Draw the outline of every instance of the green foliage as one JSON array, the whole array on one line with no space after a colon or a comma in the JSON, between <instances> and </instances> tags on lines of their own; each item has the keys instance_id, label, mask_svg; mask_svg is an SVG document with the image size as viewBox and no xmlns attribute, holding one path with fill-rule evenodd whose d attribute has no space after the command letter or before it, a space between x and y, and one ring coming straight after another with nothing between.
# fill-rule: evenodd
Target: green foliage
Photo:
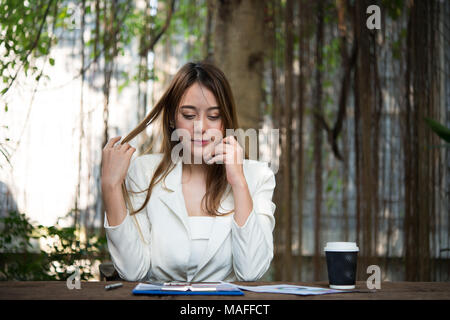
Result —
<instances>
[{"instance_id":1,"label":"green foliage","mask_svg":"<svg viewBox=\"0 0 450 320\"><path fill-rule=\"evenodd\" d=\"M181 35L185 38L183 40L187 45L187 53L185 59L188 60L203 60L203 47L205 39L204 38L206 34L205 23L207 15L206 0L178 0L176 8L173 18L173 22L170 26L166 34L165 41L170 40L172 45L176 48L176 44L180 41L180 37L173 37L173 35Z\"/></svg>"},{"instance_id":2,"label":"green foliage","mask_svg":"<svg viewBox=\"0 0 450 320\"><path fill-rule=\"evenodd\" d=\"M327 70L331 71L333 74L337 69L339 66L340 68L340 50L339 45L340 47L339 38L335 37L327 44L323 47L323 55L324 63L328 66Z\"/></svg>"},{"instance_id":3,"label":"green foliage","mask_svg":"<svg viewBox=\"0 0 450 320\"><path fill-rule=\"evenodd\" d=\"M66 19L70 18L72 14L63 0L43 1L4 0L0 6L0 30L1 38L0 45L4 51L0 60L0 71L3 87L0 94L3 95L7 92L16 78L19 72L23 71L26 76L38 74L35 78L38 81L41 77L42 72L38 66L38 61L43 59L46 61L52 45L56 44L57 40L54 32L55 28L66 24ZM54 60L51 58L50 64L54 65Z\"/></svg>"},{"instance_id":4,"label":"green foliage","mask_svg":"<svg viewBox=\"0 0 450 320\"><path fill-rule=\"evenodd\" d=\"M327 177L325 183L326 200L326 204L327 212L330 213L336 206L337 205L336 200L336 196L341 192L342 186L342 180L339 176L337 168L333 168L327 172Z\"/></svg>"},{"instance_id":5,"label":"green foliage","mask_svg":"<svg viewBox=\"0 0 450 320\"><path fill-rule=\"evenodd\" d=\"M394 20L398 19L401 15L405 7L404 2L404 0L382 0L382 6L385 11L387 11L388 15Z\"/></svg>"},{"instance_id":6,"label":"green foliage","mask_svg":"<svg viewBox=\"0 0 450 320\"><path fill-rule=\"evenodd\" d=\"M40 0L34 1L12 0L5 0L0 7L0 32L2 36L0 47L4 46L5 52L0 61L0 72L2 76L0 91L1 96L6 94L19 74L23 72L27 77L32 76L37 82L44 77L41 61L48 62L50 66L55 66L55 58L49 57L52 47L59 42L55 32L60 29L65 35L80 28L80 17L74 14L77 10L81 13L81 2L66 0ZM106 63L115 58L115 53L125 56L125 48L131 44L133 40L138 40L143 47L147 46L162 29L166 21L167 13L171 0L162 0L149 4L154 6L148 10L144 7L137 6L133 0L116 2L114 9L114 17L111 17L113 3L108 1L102 2L97 13L95 0L85 0L85 21L95 21L97 16L100 22L98 30L94 27L86 30L89 35L85 43L89 57L92 61L102 55ZM206 17L206 0L178 0L168 29L163 36L163 40L180 41L179 37L170 37L174 34L185 36L184 42L188 44L187 60L199 60L203 58L204 24ZM145 73L138 69L120 81L119 92L135 81L146 81L155 79L154 70L149 69ZM105 20L111 21L110 26L105 30ZM86 28L93 24L87 24Z\"/></svg>"},{"instance_id":7,"label":"green foliage","mask_svg":"<svg viewBox=\"0 0 450 320\"><path fill-rule=\"evenodd\" d=\"M324 23L327 24L337 24L338 20L336 12L336 3L333 1L329 1L331 2L326 2L324 8Z\"/></svg>"},{"instance_id":8,"label":"green foliage","mask_svg":"<svg viewBox=\"0 0 450 320\"><path fill-rule=\"evenodd\" d=\"M406 28L403 28L399 34L398 36L399 38L395 41L392 42L392 53L393 57L395 60L399 60L402 58L402 54L404 42L405 39L407 34Z\"/></svg>"},{"instance_id":9,"label":"green foliage","mask_svg":"<svg viewBox=\"0 0 450 320\"><path fill-rule=\"evenodd\" d=\"M430 118L426 117L424 120L432 131L437 134L440 138L448 143L450 143L450 128L446 128L445 126L434 120Z\"/></svg>"},{"instance_id":10,"label":"green foliage","mask_svg":"<svg viewBox=\"0 0 450 320\"><path fill-rule=\"evenodd\" d=\"M324 108L324 114L326 119L331 122L333 121L334 115L336 112L336 103L337 99L333 89L335 79L338 71L341 67L340 44L339 38L335 36L330 42L323 46L322 50L323 54L323 64L318 68L323 72L322 88L323 86L323 95L322 99Z\"/></svg>"},{"instance_id":11,"label":"green foliage","mask_svg":"<svg viewBox=\"0 0 450 320\"><path fill-rule=\"evenodd\" d=\"M102 257L106 251L106 238L91 237L85 242L80 242L80 233L78 229L71 227L60 227L58 221L57 226L46 227L41 225L34 226L24 214L13 211L8 216L0 218L0 250L1 254L0 265L0 280L65 280L73 271L72 266L79 266L82 281L93 278L92 262ZM43 249L39 248L39 243L47 244Z\"/></svg>"}]
</instances>

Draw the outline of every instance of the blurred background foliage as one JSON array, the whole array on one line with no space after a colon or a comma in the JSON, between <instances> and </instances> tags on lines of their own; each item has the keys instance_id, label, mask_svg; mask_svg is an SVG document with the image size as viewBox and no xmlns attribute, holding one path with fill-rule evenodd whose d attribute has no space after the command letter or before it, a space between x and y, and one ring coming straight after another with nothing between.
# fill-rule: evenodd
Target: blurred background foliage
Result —
<instances>
[{"instance_id":1,"label":"blurred background foliage","mask_svg":"<svg viewBox=\"0 0 450 320\"><path fill-rule=\"evenodd\" d=\"M79 231L72 227L61 227L58 223L54 226L47 227L33 224L25 215L13 211L6 217L0 218L1 233L0 238L0 252L2 256L0 263L0 280L38 281L51 280L66 280L74 271L75 266L79 267L81 280L92 280L97 272L98 262L107 258L106 238L92 237L85 242L80 241ZM43 248L39 247L40 242L44 244Z\"/></svg>"}]
</instances>

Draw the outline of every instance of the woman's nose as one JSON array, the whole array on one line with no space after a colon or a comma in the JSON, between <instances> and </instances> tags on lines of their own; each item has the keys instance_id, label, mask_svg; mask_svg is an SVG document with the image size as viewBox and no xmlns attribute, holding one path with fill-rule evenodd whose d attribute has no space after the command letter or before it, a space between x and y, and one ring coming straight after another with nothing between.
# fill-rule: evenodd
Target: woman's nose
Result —
<instances>
[{"instance_id":1,"label":"woman's nose","mask_svg":"<svg viewBox=\"0 0 450 320\"><path fill-rule=\"evenodd\" d=\"M208 128L208 123L206 118L202 117L200 117L200 118L198 121L194 122L194 131L195 133L204 134L205 132Z\"/></svg>"}]
</instances>

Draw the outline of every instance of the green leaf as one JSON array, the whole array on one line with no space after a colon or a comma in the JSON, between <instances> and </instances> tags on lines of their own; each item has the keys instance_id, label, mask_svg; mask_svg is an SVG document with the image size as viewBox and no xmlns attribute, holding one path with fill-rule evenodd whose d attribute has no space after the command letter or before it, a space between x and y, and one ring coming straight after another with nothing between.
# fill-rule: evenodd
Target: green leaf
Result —
<instances>
[{"instance_id":1,"label":"green leaf","mask_svg":"<svg viewBox=\"0 0 450 320\"><path fill-rule=\"evenodd\" d=\"M330 182L327 186L326 191L328 193L332 191L333 190L333 186Z\"/></svg>"},{"instance_id":2,"label":"green leaf","mask_svg":"<svg viewBox=\"0 0 450 320\"><path fill-rule=\"evenodd\" d=\"M66 7L64 7L61 11L58 17L58 19L63 19L67 16L67 12L68 8Z\"/></svg>"},{"instance_id":3,"label":"green leaf","mask_svg":"<svg viewBox=\"0 0 450 320\"><path fill-rule=\"evenodd\" d=\"M42 55L46 55L48 53L48 49L44 46L40 46L39 45L38 50Z\"/></svg>"},{"instance_id":4,"label":"green leaf","mask_svg":"<svg viewBox=\"0 0 450 320\"><path fill-rule=\"evenodd\" d=\"M5 112L8 112L8 104L6 104L5 107Z\"/></svg>"},{"instance_id":5,"label":"green leaf","mask_svg":"<svg viewBox=\"0 0 450 320\"><path fill-rule=\"evenodd\" d=\"M450 128L447 128L438 122L430 118L426 117L424 119L429 127L434 132L442 139L449 143L450 143Z\"/></svg>"},{"instance_id":6,"label":"green leaf","mask_svg":"<svg viewBox=\"0 0 450 320\"><path fill-rule=\"evenodd\" d=\"M52 58L49 58L49 61L50 65L54 66L55 62L56 61Z\"/></svg>"}]
</instances>

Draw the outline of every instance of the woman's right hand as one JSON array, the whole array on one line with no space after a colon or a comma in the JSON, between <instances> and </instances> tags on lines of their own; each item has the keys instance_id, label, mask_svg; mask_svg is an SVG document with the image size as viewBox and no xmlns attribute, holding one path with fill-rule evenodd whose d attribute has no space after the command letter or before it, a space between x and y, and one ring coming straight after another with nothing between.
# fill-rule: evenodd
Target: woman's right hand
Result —
<instances>
[{"instance_id":1,"label":"woman's right hand","mask_svg":"<svg viewBox=\"0 0 450 320\"><path fill-rule=\"evenodd\" d=\"M111 139L108 142L105 146L102 152L102 166L101 181L102 187L106 187L111 188L120 187L125 178L130 164L131 158L136 149L128 144L129 143L114 145L119 141L121 137L119 136Z\"/></svg>"}]
</instances>

